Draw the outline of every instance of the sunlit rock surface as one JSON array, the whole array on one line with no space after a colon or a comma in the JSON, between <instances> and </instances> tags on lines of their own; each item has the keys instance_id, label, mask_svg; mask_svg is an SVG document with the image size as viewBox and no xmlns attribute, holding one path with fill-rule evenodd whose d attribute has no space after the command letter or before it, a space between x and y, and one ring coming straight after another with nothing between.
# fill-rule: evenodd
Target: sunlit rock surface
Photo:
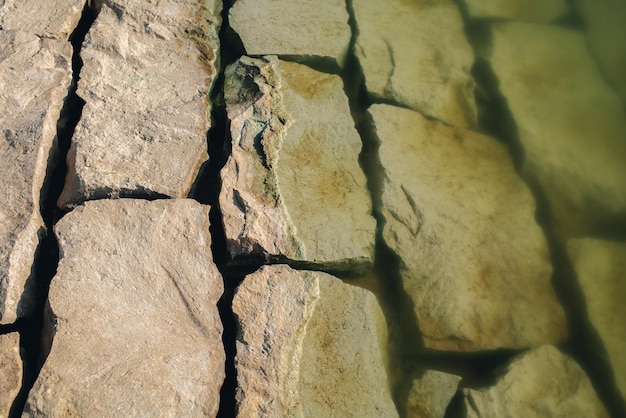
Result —
<instances>
[{"instance_id":1,"label":"sunlit rock surface","mask_svg":"<svg viewBox=\"0 0 626 418\"><path fill-rule=\"evenodd\" d=\"M453 396L456 394L458 385L462 377L433 370L428 370L419 378L414 380L409 392L406 411L406 417L435 418L444 418L448 406Z\"/></svg>"},{"instance_id":2,"label":"sunlit rock surface","mask_svg":"<svg viewBox=\"0 0 626 418\"><path fill-rule=\"evenodd\" d=\"M550 22L564 16L569 12L566 0L462 0L466 8L471 19L485 18L502 19L508 19L524 21Z\"/></svg>"},{"instance_id":3,"label":"sunlit rock surface","mask_svg":"<svg viewBox=\"0 0 626 418\"><path fill-rule=\"evenodd\" d=\"M586 418L590 417L605 418L609 416L594 390L588 378L578 364L571 358L563 354L553 346L545 346L521 355L510 364L506 373L494 386L479 390L463 389L468 418L491 417L517 417L538 418L559 417Z\"/></svg>"},{"instance_id":4,"label":"sunlit rock surface","mask_svg":"<svg viewBox=\"0 0 626 418\"><path fill-rule=\"evenodd\" d=\"M10 334L0 335L0 416L7 417L11 406L21 386L22 380L22 364L19 351L19 335L16 331Z\"/></svg>"},{"instance_id":5,"label":"sunlit rock surface","mask_svg":"<svg viewBox=\"0 0 626 418\"><path fill-rule=\"evenodd\" d=\"M626 101L626 44L623 40L626 26L626 2L619 0L579 0L575 2L584 22L591 51L598 61L611 86L621 95L622 99Z\"/></svg>"},{"instance_id":6,"label":"sunlit rock surface","mask_svg":"<svg viewBox=\"0 0 626 418\"><path fill-rule=\"evenodd\" d=\"M248 55L268 55L291 56L303 59L328 58L342 66L350 43L351 31L348 22L348 14L345 1L327 0L237 0L229 12L230 25L239 36Z\"/></svg>"},{"instance_id":7,"label":"sunlit rock surface","mask_svg":"<svg viewBox=\"0 0 626 418\"><path fill-rule=\"evenodd\" d=\"M399 256L404 288L413 302L418 324L426 347L440 350L469 351L534 346L562 340L567 334L564 313L557 300L550 281L552 272L546 240L534 218L535 202L529 190L516 173L507 148L492 138L469 131L448 127L439 122L429 121L417 112L385 105L374 105L370 110L380 144L379 154L383 171L382 212L384 219L383 237L387 246Z\"/></svg>"},{"instance_id":8,"label":"sunlit rock surface","mask_svg":"<svg viewBox=\"0 0 626 418\"><path fill-rule=\"evenodd\" d=\"M78 94L86 103L67 158L69 170L64 191L59 200L59 205L69 207L88 199L121 196L143 197L160 194L175 197L186 197L202 163L207 159L206 137L210 124L207 94L216 75L216 56L219 45L217 34L219 29L221 1L198 2L194 0L166 0L155 3L112 1L104 3L85 40L81 54L84 65L78 85Z\"/></svg>"},{"instance_id":9,"label":"sunlit rock surface","mask_svg":"<svg viewBox=\"0 0 626 418\"><path fill-rule=\"evenodd\" d=\"M463 22L456 6L452 1L444 0L435 2L398 0L354 0L353 4L358 30L355 51L365 76L367 91L376 98L393 101L455 126L472 127L476 125L477 112L474 97L474 82L469 72L474 60L472 48L465 38Z\"/></svg>"},{"instance_id":10,"label":"sunlit rock surface","mask_svg":"<svg viewBox=\"0 0 626 418\"><path fill-rule=\"evenodd\" d=\"M249 254L268 256L281 256L311 264L351 267L372 263L375 221L371 214L371 199L368 195L365 178L358 161L362 141L354 127L341 79L337 76L321 73L302 65L269 58L253 59L245 56L226 70L225 96L232 140L232 153L220 174L222 181L220 204L229 253L234 256Z\"/></svg>"},{"instance_id":11,"label":"sunlit rock surface","mask_svg":"<svg viewBox=\"0 0 626 418\"><path fill-rule=\"evenodd\" d=\"M236 362L238 385L237 394L238 416L298 416L311 417L344 416L367 417L397 417L391 397L384 365L384 354L386 342L386 323L374 295L363 289L346 284L326 273L297 271L283 265L265 267L246 277L237 290L233 302L233 310L239 325Z\"/></svg>"},{"instance_id":12,"label":"sunlit rock surface","mask_svg":"<svg viewBox=\"0 0 626 418\"><path fill-rule=\"evenodd\" d=\"M0 28L26 31L41 37L67 40L78 24L86 0L47 0L44 4L39 0L0 0Z\"/></svg>"},{"instance_id":13,"label":"sunlit rock surface","mask_svg":"<svg viewBox=\"0 0 626 418\"><path fill-rule=\"evenodd\" d=\"M71 59L72 49L69 43L51 39L43 39L20 31L4 30L0 32L0 115L0 123L3 139L0 143L0 172L2 176L2 186L0 190L0 322L10 323L28 311L33 294L29 294L30 286L24 295L26 280L30 276L35 251L44 226L39 207L40 196L50 152L54 146L58 120L71 80Z\"/></svg>"},{"instance_id":14,"label":"sunlit rock surface","mask_svg":"<svg viewBox=\"0 0 626 418\"><path fill-rule=\"evenodd\" d=\"M487 56L512 115L519 139L524 151L523 171L530 176L536 178L547 198L558 229L565 234L574 234L626 222L626 123L624 103L617 94L608 87L588 49L583 33L557 27L525 23L501 23L492 25L492 45Z\"/></svg>"},{"instance_id":15,"label":"sunlit rock surface","mask_svg":"<svg viewBox=\"0 0 626 418\"><path fill-rule=\"evenodd\" d=\"M219 403L219 392L224 376L225 356L221 339L222 327L216 305L223 291L222 278L212 261L207 207L190 200L162 200L152 201L123 199L90 202L66 215L56 226L62 258L50 289L50 304L58 319L57 332L52 350L29 396L25 412L35 416L118 416L121 410L125 416L216 416Z\"/></svg>"},{"instance_id":16,"label":"sunlit rock surface","mask_svg":"<svg viewBox=\"0 0 626 418\"><path fill-rule=\"evenodd\" d=\"M626 244L595 239L576 239L568 241L567 248L585 298L587 313L592 325L598 333L607 352L610 363L613 369L618 388L626 400L626 327L624 322L626 317L626 305L624 301L626 297Z\"/></svg>"}]
</instances>

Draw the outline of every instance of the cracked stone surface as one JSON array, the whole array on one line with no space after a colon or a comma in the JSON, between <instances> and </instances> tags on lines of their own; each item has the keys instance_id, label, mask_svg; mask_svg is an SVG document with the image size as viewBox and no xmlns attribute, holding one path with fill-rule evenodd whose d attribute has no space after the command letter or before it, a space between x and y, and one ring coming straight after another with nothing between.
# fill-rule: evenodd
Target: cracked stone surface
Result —
<instances>
[{"instance_id":1,"label":"cracked stone surface","mask_svg":"<svg viewBox=\"0 0 626 418\"><path fill-rule=\"evenodd\" d=\"M216 0L200 3L194 0L165 0L154 3L130 2L112 0L104 3L96 20L86 37L81 54L84 63L77 93L86 103L67 158L69 170L64 191L59 200L60 207L72 207L88 199L123 196L141 197L161 195L180 198L186 197L202 163L207 159L206 136L210 126L208 94L216 75L215 68L219 44L217 33L220 23L221 2Z\"/></svg>"},{"instance_id":2,"label":"cracked stone surface","mask_svg":"<svg viewBox=\"0 0 626 418\"><path fill-rule=\"evenodd\" d=\"M222 327L216 305L223 291L223 281L211 257L208 217L209 208L190 200L159 200L153 201L122 199L89 202L66 215L56 226L62 258L50 288L50 304L58 319L57 332L52 350L29 396L25 413L36 416L117 416L121 410L127 416L216 416L219 404L219 392L224 376L225 355L221 339Z\"/></svg>"},{"instance_id":3,"label":"cracked stone surface","mask_svg":"<svg viewBox=\"0 0 626 418\"><path fill-rule=\"evenodd\" d=\"M256 254L267 256L281 256L311 264L353 267L372 263L375 221L371 214L371 200L367 192L366 180L358 162L361 140L354 127L341 79L337 76L321 73L302 65L278 60L274 57L258 58L243 57L226 70L225 96L232 140L232 153L221 172L222 186L220 201L228 249L231 255Z\"/></svg>"},{"instance_id":4,"label":"cracked stone surface","mask_svg":"<svg viewBox=\"0 0 626 418\"><path fill-rule=\"evenodd\" d=\"M386 343L386 326L384 317L373 294L366 290L349 285L325 273L297 271L283 265L261 267L257 272L247 276L236 292L233 302L233 309L239 325L236 362L238 381L237 398L238 416L299 416L310 417L333 416L355 416L398 417L391 399L384 364L384 347Z\"/></svg>"},{"instance_id":5,"label":"cracked stone surface","mask_svg":"<svg viewBox=\"0 0 626 418\"><path fill-rule=\"evenodd\" d=\"M407 404L406 417L435 418L444 418L448 406L452 398L456 393L461 377L454 375L433 370L428 370L419 378L414 380L413 384L410 389Z\"/></svg>"},{"instance_id":6,"label":"cracked stone surface","mask_svg":"<svg viewBox=\"0 0 626 418\"><path fill-rule=\"evenodd\" d=\"M51 39L44 39L20 31L4 30L0 32L0 123L4 140L0 144L0 171L3 175L3 185L0 191L0 323L10 323L28 311L32 296L29 286L24 293L27 280L31 273L35 251L39 243L39 235L43 232L44 224L39 211L39 201L50 153L54 152L57 123L71 80L71 59L72 49L69 43Z\"/></svg>"},{"instance_id":7,"label":"cracked stone surface","mask_svg":"<svg viewBox=\"0 0 626 418\"><path fill-rule=\"evenodd\" d=\"M469 72L474 61L472 48L465 38L463 22L459 11L452 1L444 0L435 2L396 0L352 0L358 29L355 51L364 73L367 91L374 97L396 102L454 126L473 127L477 125L477 112L474 97L474 82Z\"/></svg>"},{"instance_id":8,"label":"cracked stone surface","mask_svg":"<svg viewBox=\"0 0 626 418\"><path fill-rule=\"evenodd\" d=\"M545 237L534 219L535 202L528 188L517 175L506 147L492 138L471 131L448 127L439 122L428 120L417 112L385 105L375 105L370 108L380 145L379 153L384 175L382 195L383 238L387 246L399 256L404 289L412 300L422 338L427 348L450 351L472 351L502 348L521 348L559 341L568 334L563 310L556 298L551 282L552 269Z\"/></svg>"},{"instance_id":9,"label":"cracked stone surface","mask_svg":"<svg viewBox=\"0 0 626 418\"><path fill-rule=\"evenodd\" d=\"M22 378L22 364L19 351L19 335L16 331L10 334L0 335L0 416L7 417L11 406L21 386Z\"/></svg>"},{"instance_id":10,"label":"cracked stone surface","mask_svg":"<svg viewBox=\"0 0 626 418\"><path fill-rule=\"evenodd\" d=\"M564 417L586 418L590 417L605 418L609 416L594 390L588 378L578 364L571 358L563 354L553 346L544 346L519 356L511 363L505 375L501 377L494 386L479 390L463 389L468 418L491 417L526 417L531 418Z\"/></svg>"},{"instance_id":11,"label":"cracked stone surface","mask_svg":"<svg viewBox=\"0 0 626 418\"><path fill-rule=\"evenodd\" d=\"M524 21L550 22L562 17L568 13L568 6L565 0L464 0L470 19L482 19L486 18L499 19L508 19Z\"/></svg>"},{"instance_id":12,"label":"cracked stone surface","mask_svg":"<svg viewBox=\"0 0 626 418\"><path fill-rule=\"evenodd\" d=\"M0 4L0 28L7 30L19 30L28 32L44 38L52 38L62 40L68 40L70 35L76 27L80 19L85 2L85 0L52 0L46 1L45 6L38 0L2 0Z\"/></svg>"},{"instance_id":13,"label":"cracked stone surface","mask_svg":"<svg viewBox=\"0 0 626 418\"><path fill-rule=\"evenodd\" d=\"M499 23L492 26L493 43L487 56L511 112L525 156L522 167L523 172L536 178L548 199L556 228L564 235L580 234L617 223L626 224L626 164L626 117L623 100L606 85L588 49L583 33L557 27L527 23Z\"/></svg>"},{"instance_id":14,"label":"cracked stone surface","mask_svg":"<svg viewBox=\"0 0 626 418\"><path fill-rule=\"evenodd\" d=\"M568 241L567 248L585 298L586 306L589 319L599 335L608 354L608 358L613 369L616 382L622 395L626 400L626 329L623 322L626 317L626 306L623 301L626 297L626 243L621 243L588 238Z\"/></svg>"},{"instance_id":15,"label":"cracked stone surface","mask_svg":"<svg viewBox=\"0 0 626 418\"><path fill-rule=\"evenodd\" d=\"M586 26L587 36L592 53L598 61L611 86L617 90L623 100L626 100L626 43L622 41L626 24L626 3L622 1L608 0L577 0L575 3Z\"/></svg>"},{"instance_id":16,"label":"cracked stone surface","mask_svg":"<svg viewBox=\"0 0 626 418\"><path fill-rule=\"evenodd\" d=\"M333 0L307 0L294 2L290 0L237 0L229 12L229 21L231 26L240 37L248 55L268 55L291 56L302 58L330 58L342 66L345 60L351 37L351 30L348 24L348 14L345 2Z\"/></svg>"}]
</instances>

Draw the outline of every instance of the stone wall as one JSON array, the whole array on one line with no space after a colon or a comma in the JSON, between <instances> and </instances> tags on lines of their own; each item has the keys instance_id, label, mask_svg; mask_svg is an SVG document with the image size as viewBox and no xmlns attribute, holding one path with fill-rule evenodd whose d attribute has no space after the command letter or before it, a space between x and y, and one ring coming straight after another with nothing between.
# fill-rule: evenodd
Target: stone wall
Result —
<instances>
[{"instance_id":1,"label":"stone wall","mask_svg":"<svg viewBox=\"0 0 626 418\"><path fill-rule=\"evenodd\" d=\"M626 354L623 300L626 251L626 155L625 49L612 39L624 37L626 14L610 1L388 0L307 1L267 0L53 0L44 7L33 1L0 0L0 121L5 140L0 146L0 169L4 179L0 203L0 416L439 417L605 417L626 415Z\"/></svg>"}]
</instances>

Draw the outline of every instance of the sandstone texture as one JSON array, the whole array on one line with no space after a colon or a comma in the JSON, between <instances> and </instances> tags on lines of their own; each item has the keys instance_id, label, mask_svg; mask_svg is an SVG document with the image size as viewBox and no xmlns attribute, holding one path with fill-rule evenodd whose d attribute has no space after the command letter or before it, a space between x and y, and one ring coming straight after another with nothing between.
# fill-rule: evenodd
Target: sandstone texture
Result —
<instances>
[{"instance_id":1,"label":"sandstone texture","mask_svg":"<svg viewBox=\"0 0 626 418\"><path fill-rule=\"evenodd\" d=\"M43 3L38 0L0 0L0 28L7 30L18 30L27 31L40 37L67 40L78 24L86 0L50 0Z\"/></svg>"},{"instance_id":2,"label":"sandstone texture","mask_svg":"<svg viewBox=\"0 0 626 418\"><path fill-rule=\"evenodd\" d=\"M299 1L283 0L237 0L229 12L229 23L239 36L248 55L275 55L306 59L315 58L330 58L342 66L345 60L351 37L351 30L348 24L348 14L345 2L333 0L303 0Z\"/></svg>"},{"instance_id":3,"label":"sandstone texture","mask_svg":"<svg viewBox=\"0 0 626 418\"><path fill-rule=\"evenodd\" d=\"M501 23L492 25L492 49L487 57L498 80L501 91L509 106L525 156L522 169L528 175L536 178L547 198L558 230L565 235L578 234L616 223L626 223L626 162L626 118L623 101L605 83L581 33L557 27L526 23Z\"/></svg>"},{"instance_id":4,"label":"sandstone texture","mask_svg":"<svg viewBox=\"0 0 626 418\"><path fill-rule=\"evenodd\" d=\"M375 297L369 291L346 284L326 273L297 271L285 266L278 265L263 268L247 277L237 290L233 302L233 309L239 325L236 362L238 381L237 398L238 416L369 417L394 417L398 416L390 394L384 366L384 348L386 344L386 323Z\"/></svg>"},{"instance_id":5,"label":"sandstone texture","mask_svg":"<svg viewBox=\"0 0 626 418\"><path fill-rule=\"evenodd\" d=\"M562 17L568 13L568 6L566 0L464 0L470 19L477 19L482 18L507 19L525 21L550 22Z\"/></svg>"},{"instance_id":6,"label":"sandstone texture","mask_svg":"<svg viewBox=\"0 0 626 418\"><path fill-rule=\"evenodd\" d=\"M573 359L561 353L554 346L543 346L520 356L511 363L505 375L501 377L493 387L479 390L464 389L466 411L469 418L489 417L566 418L609 417L585 373Z\"/></svg>"},{"instance_id":7,"label":"sandstone texture","mask_svg":"<svg viewBox=\"0 0 626 418\"><path fill-rule=\"evenodd\" d=\"M86 103L67 158L69 170L64 191L59 200L60 207L71 207L90 199L123 196L141 197L163 195L180 198L186 197L202 163L207 159L206 135L210 125L207 96L216 75L216 55L220 44L216 34L219 28L221 1L199 2L195 0L166 0L151 3L110 0L104 3L84 42L81 56L84 63L77 93Z\"/></svg>"},{"instance_id":8,"label":"sandstone texture","mask_svg":"<svg viewBox=\"0 0 626 418\"><path fill-rule=\"evenodd\" d=\"M34 256L44 225L39 209L40 197L50 153L54 146L58 120L71 80L71 59L72 49L69 43L51 39L43 39L31 34L12 30L1 30L0 35L0 117L0 126L4 140L0 144L0 172L3 178L0 192L0 323L10 323L28 311L31 295L23 294L26 282L31 273Z\"/></svg>"},{"instance_id":9,"label":"sandstone texture","mask_svg":"<svg viewBox=\"0 0 626 418\"><path fill-rule=\"evenodd\" d=\"M626 2L619 0L577 0L576 5L581 14L586 27L587 38L592 52L598 61L603 72L612 87L617 90L623 100L626 100L626 42L623 41L626 24Z\"/></svg>"},{"instance_id":10,"label":"sandstone texture","mask_svg":"<svg viewBox=\"0 0 626 418\"><path fill-rule=\"evenodd\" d=\"M57 332L52 350L29 396L25 412L31 416L118 416L121 410L125 416L215 416L218 408L220 387L224 378L225 356L221 339L222 327L216 305L223 291L222 279L211 258L207 207L190 200L162 200L152 201L123 199L89 202L65 216L55 227L61 250L61 260L50 289L50 304L58 319Z\"/></svg>"},{"instance_id":11,"label":"sandstone texture","mask_svg":"<svg viewBox=\"0 0 626 418\"><path fill-rule=\"evenodd\" d=\"M626 298L626 243L619 243L594 239L574 239L567 243L568 253L576 271L585 299L589 319L601 338L608 355L610 363L613 369L617 385L624 399L626 399L626 328L623 321L626 316L626 306L623 302Z\"/></svg>"},{"instance_id":12,"label":"sandstone texture","mask_svg":"<svg viewBox=\"0 0 626 418\"><path fill-rule=\"evenodd\" d=\"M433 370L427 370L419 379L415 379L409 393L407 405L406 417L435 418L444 418L446 410L452 398L456 393L459 382L461 377Z\"/></svg>"},{"instance_id":13,"label":"sandstone texture","mask_svg":"<svg viewBox=\"0 0 626 418\"><path fill-rule=\"evenodd\" d=\"M371 263L374 241L375 221L371 214L371 200L367 192L366 179L358 163L361 141L351 117L347 99L339 77L318 72L302 65L278 60L274 57L262 58L243 57L226 70L225 97L232 141L232 154L221 172L222 190L219 198L228 249L231 255L254 254L285 257L316 265L353 266Z\"/></svg>"},{"instance_id":14,"label":"sandstone texture","mask_svg":"<svg viewBox=\"0 0 626 418\"><path fill-rule=\"evenodd\" d=\"M400 257L402 282L413 303L419 326L426 347L440 350L468 351L535 346L563 339L567 334L564 313L556 298L550 282L552 271L545 237L534 219L535 203L530 191L517 175L506 147L493 139L470 131L448 127L439 122L428 120L416 112L384 105L374 105L370 109L380 144L380 160L384 171L382 196L383 236L385 244Z\"/></svg>"},{"instance_id":15,"label":"sandstone texture","mask_svg":"<svg viewBox=\"0 0 626 418\"><path fill-rule=\"evenodd\" d=\"M463 127L472 127L476 125L477 112L474 97L474 82L469 72L474 60L472 49L465 37L463 23L460 13L452 1L446 0L433 2L421 0L417 1L395 0L352 0L358 29L355 51L364 73L367 90L375 98L396 102L451 125Z\"/></svg>"},{"instance_id":16,"label":"sandstone texture","mask_svg":"<svg viewBox=\"0 0 626 418\"><path fill-rule=\"evenodd\" d=\"M10 334L0 335L0 416L7 417L11 406L21 386L22 380L22 363L19 351L19 335L16 331Z\"/></svg>"}]
</instances>

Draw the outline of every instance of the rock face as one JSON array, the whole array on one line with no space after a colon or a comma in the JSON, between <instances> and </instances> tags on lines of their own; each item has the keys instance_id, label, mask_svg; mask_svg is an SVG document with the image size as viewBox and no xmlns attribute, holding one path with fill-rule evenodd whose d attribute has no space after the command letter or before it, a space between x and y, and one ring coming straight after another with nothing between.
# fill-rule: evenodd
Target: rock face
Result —
<instances>
[{"instance_id":1,"label":"rock face","mask_svg":"<svg viewBox=\"0 0 626 418\"><path fill-rule=\"evenodd\" d=\"M222 279L211 258L207 207L190 200L164 200L150 201L122 199L90 202L65 216L56 226L62 258L50 289L50 304L58 318L57 333L52 350L29 397L25 412L35 416L116 416L121 410L128 416L215 416L218 408L220 387L224 378L224 354L221 340L222 328L216 305L223 291Z\"/></svg>"},{"instance_id":2,"label":"rock face","mask_svg":"<svg viewBox=\"0 0 626 418\"><path fill-rule=\"evenodd\" d=\"M607 0L577 0L576 5L581 14L586 26L587 36L592 52L597 59L604 73L610 82L611 86L617 90L623 100L626 100L626 43L620 40L624 37L624 27L626 27L626 5L623 1Z\"/></svg>"},{"instance_id":3,"label":"rock face","mask_svg":"<svg viewBox=\"0 0 626 418\"><path fill-rule=\"evenodd\" d=\"M0 416L4 417L8 417L10 408L21 386L22 380L22 364L19 351L19 334L16 332L10 334L0 335L0 376L3 376L0 380Z\"/></svg>"},{"instance_id":4,"label":"rock face","mask_svg":"<svg viewBox=\"0 0 626 418\"><path fill-rule=\"evenodd\" d=\"M24 30L41 37L68 40L70 35L78 25L85 2L85 0L55 0L47 1L44 8L39 0L2 0L0 4L0 27L5 30Z\"/></svg>"},{"instance_id":5,"label":"rock face","mask_svg":"<svg viewBox=\"0 0 626 418\"><path fill-rule=\"evenodd\" d=\"M568 14L568 6L565 0L463 0L466 6L471 19L482 18L490 18L507 19L527 21L549 22Z\"/></svg>"},{"instance_id":6,"label":"rock face","mask_svg":"<svg viewBox=\"0 0 626 418\"><path fill-rule=\"evenodd\" d=\"M206 135L210 125L207 95L215 77L215 65L219 42L217 37L221 1L170 0L149 4L111 0L104 3L96 20L85 40L81 54L84 63L77 94L86 101L68 156L68 174L64 191L59 200L60 206L71 207L85 200L110 196L145 196L164 195L175 197L186 197L201 165L206 159Z\"/></svg>"},{"instance_id":7,"label":"rock face","mask_svg":"<svg viewBox=\"0 0 626 418\"><path fill-rule=\"evenodd\" d=\"M490 388L478 390L464 389L464 394L468 417L526 417L530 418L569 417L584 418L591 417L604 418L609 416L595 392L589 380L583 371L573 359L560 353L554 346L544 346L521 356L512 362L506 374L498 380L497 384Z\"/></svg>"},{"instance_id":8,"label":"rock face","mask_svg":"<svg viewBox=\"0 0 626 418\"><path fill-rule=\"evenodd\" d=\"M427 370L420 379L415 379L409 393L406 415L408 417L433 418L444 418L446 410L452 398L455 394L461 377L445 373L432 370Z\"/></svg>"},{"instance_id":9,"label":"rock face","mask_svg":"<svg viewBox=\"0 0 626 418\"><path fill-rule=\"evenodd\" d=\"M525 156L523 171L536 178L546 195L558 229L564 234L582 233L615 222L626 223L626 165L626 118L623 101L607 87L590 54L584 37L581 33L561 28L527 23L502 23L493 25L492 34L493 44L488 58L512 114Z\"/></svg>"},{"instance_id":10,"label":"rock face","mask_svg":"<svg viewBox=\"0 0 626 418\"><path fill-rule=\"evenodd\" d=\"M10 323L27 310L30 296L23 293L27 279L30 275L35 251L44 225L39 209L40 196L49 156L52 149L63 102L71 82L71 59L72 49L70 43L49 39L43 39L20 31L2 30L0 36L0 125L4 139L0 144L0 171L3 175L3 185L0 189L0 319L2 323Z\"/></svg>"},{"instance_id":11,"label":"rock face","mask_svg":"<svg viewBox=\"0 0 626 418\"><path fill-rule=\"evenodd\" d=\"M563 311L556 298L550 282L552 273L546 241L534 218L535 202L527 187L516 174L506 147L491 138L470 131L447 127L439 122L429 121L417 112L384 105L375 105L370 109L380 143L380 158L384 173L382 197L383 235L385 243L400 257L403 286L413 303L425 347L441 350L468 351L535 346L561 340L566 334L566 325Z\"/></svg>"},{"instance_id":12,"label":"rock face","mask_svg":"<svg viewBox=\"0 0 626 418\"><path fill-rule=\"evenodd\" d=\"M626 307L623 302L626 297L626 244L592 239L577 239L568 241L567 248L584 294L589 318L600 337L608 353L609 359L614 372L617 385L623 396L626 400L626 329L623 322L626 317Z\"/></svg>"},{"instance_id":13,"label":"rock face","mask_svg":"<svg viewBox=\"0 0 626 418\"><path fill-rule=\"evenodd\" d=\"M381 351L386 343L386 324L375 297L366 290L345 284L325 273L296 271L280 265L262 268L246 278L237 290L233 302L233 309L239 324L240 334L238 338L236 363L238 380L237 398L238 416L299 416L310 417L333 416L357 416L396 417L397 413L391 399Z\"/></svg>"},{"instance_id":14,"label":"rock face","mask_svg":"<svg viewBox=\"0 0 626 418\"><path fill-rule=\"evenodd\" d=\"M477 112L474 97L474 82L469 73L474 57L471 47L465 38L463 24L459 11L452 1L360 0L352 0L359 33L356 42L355 51L364 73L368 92L376 98L393 101L417 110L424 114L455 126L472 127L476 125Z\"/></svg>"},{"instance_id":15,"label":"rock face","mask_svg":"<svg viewBox=\"0 0 626 418\"><path fill-rule=\"evenodd\" d=\"M229 23L241 39L248 55L266 55L295 56L303 58L331 58L342 67L349 45L351 36L346 5L343 1L327 0L307 0L295 2L288 0L238 0L229 11Z\"/></svg>"},{"instance_id":16,"label":"rock face","mask_svg":"<svg viewBox=\"0 0 626 418\"><path fill-rule=\"evenodd\" d=\"M375 222L371 214L371 200L367 193L365 177L358 163L361 141L351 118L347 100L339 77L317 72L303 65L267 58L242 58L226 70L225 96L232 140L232 154L221 173L222 191L219 198L229 253L234 256L253 253L268 256L282 256L312 264L351 267L372 262Z\"/></svg>"}]
</instances>

